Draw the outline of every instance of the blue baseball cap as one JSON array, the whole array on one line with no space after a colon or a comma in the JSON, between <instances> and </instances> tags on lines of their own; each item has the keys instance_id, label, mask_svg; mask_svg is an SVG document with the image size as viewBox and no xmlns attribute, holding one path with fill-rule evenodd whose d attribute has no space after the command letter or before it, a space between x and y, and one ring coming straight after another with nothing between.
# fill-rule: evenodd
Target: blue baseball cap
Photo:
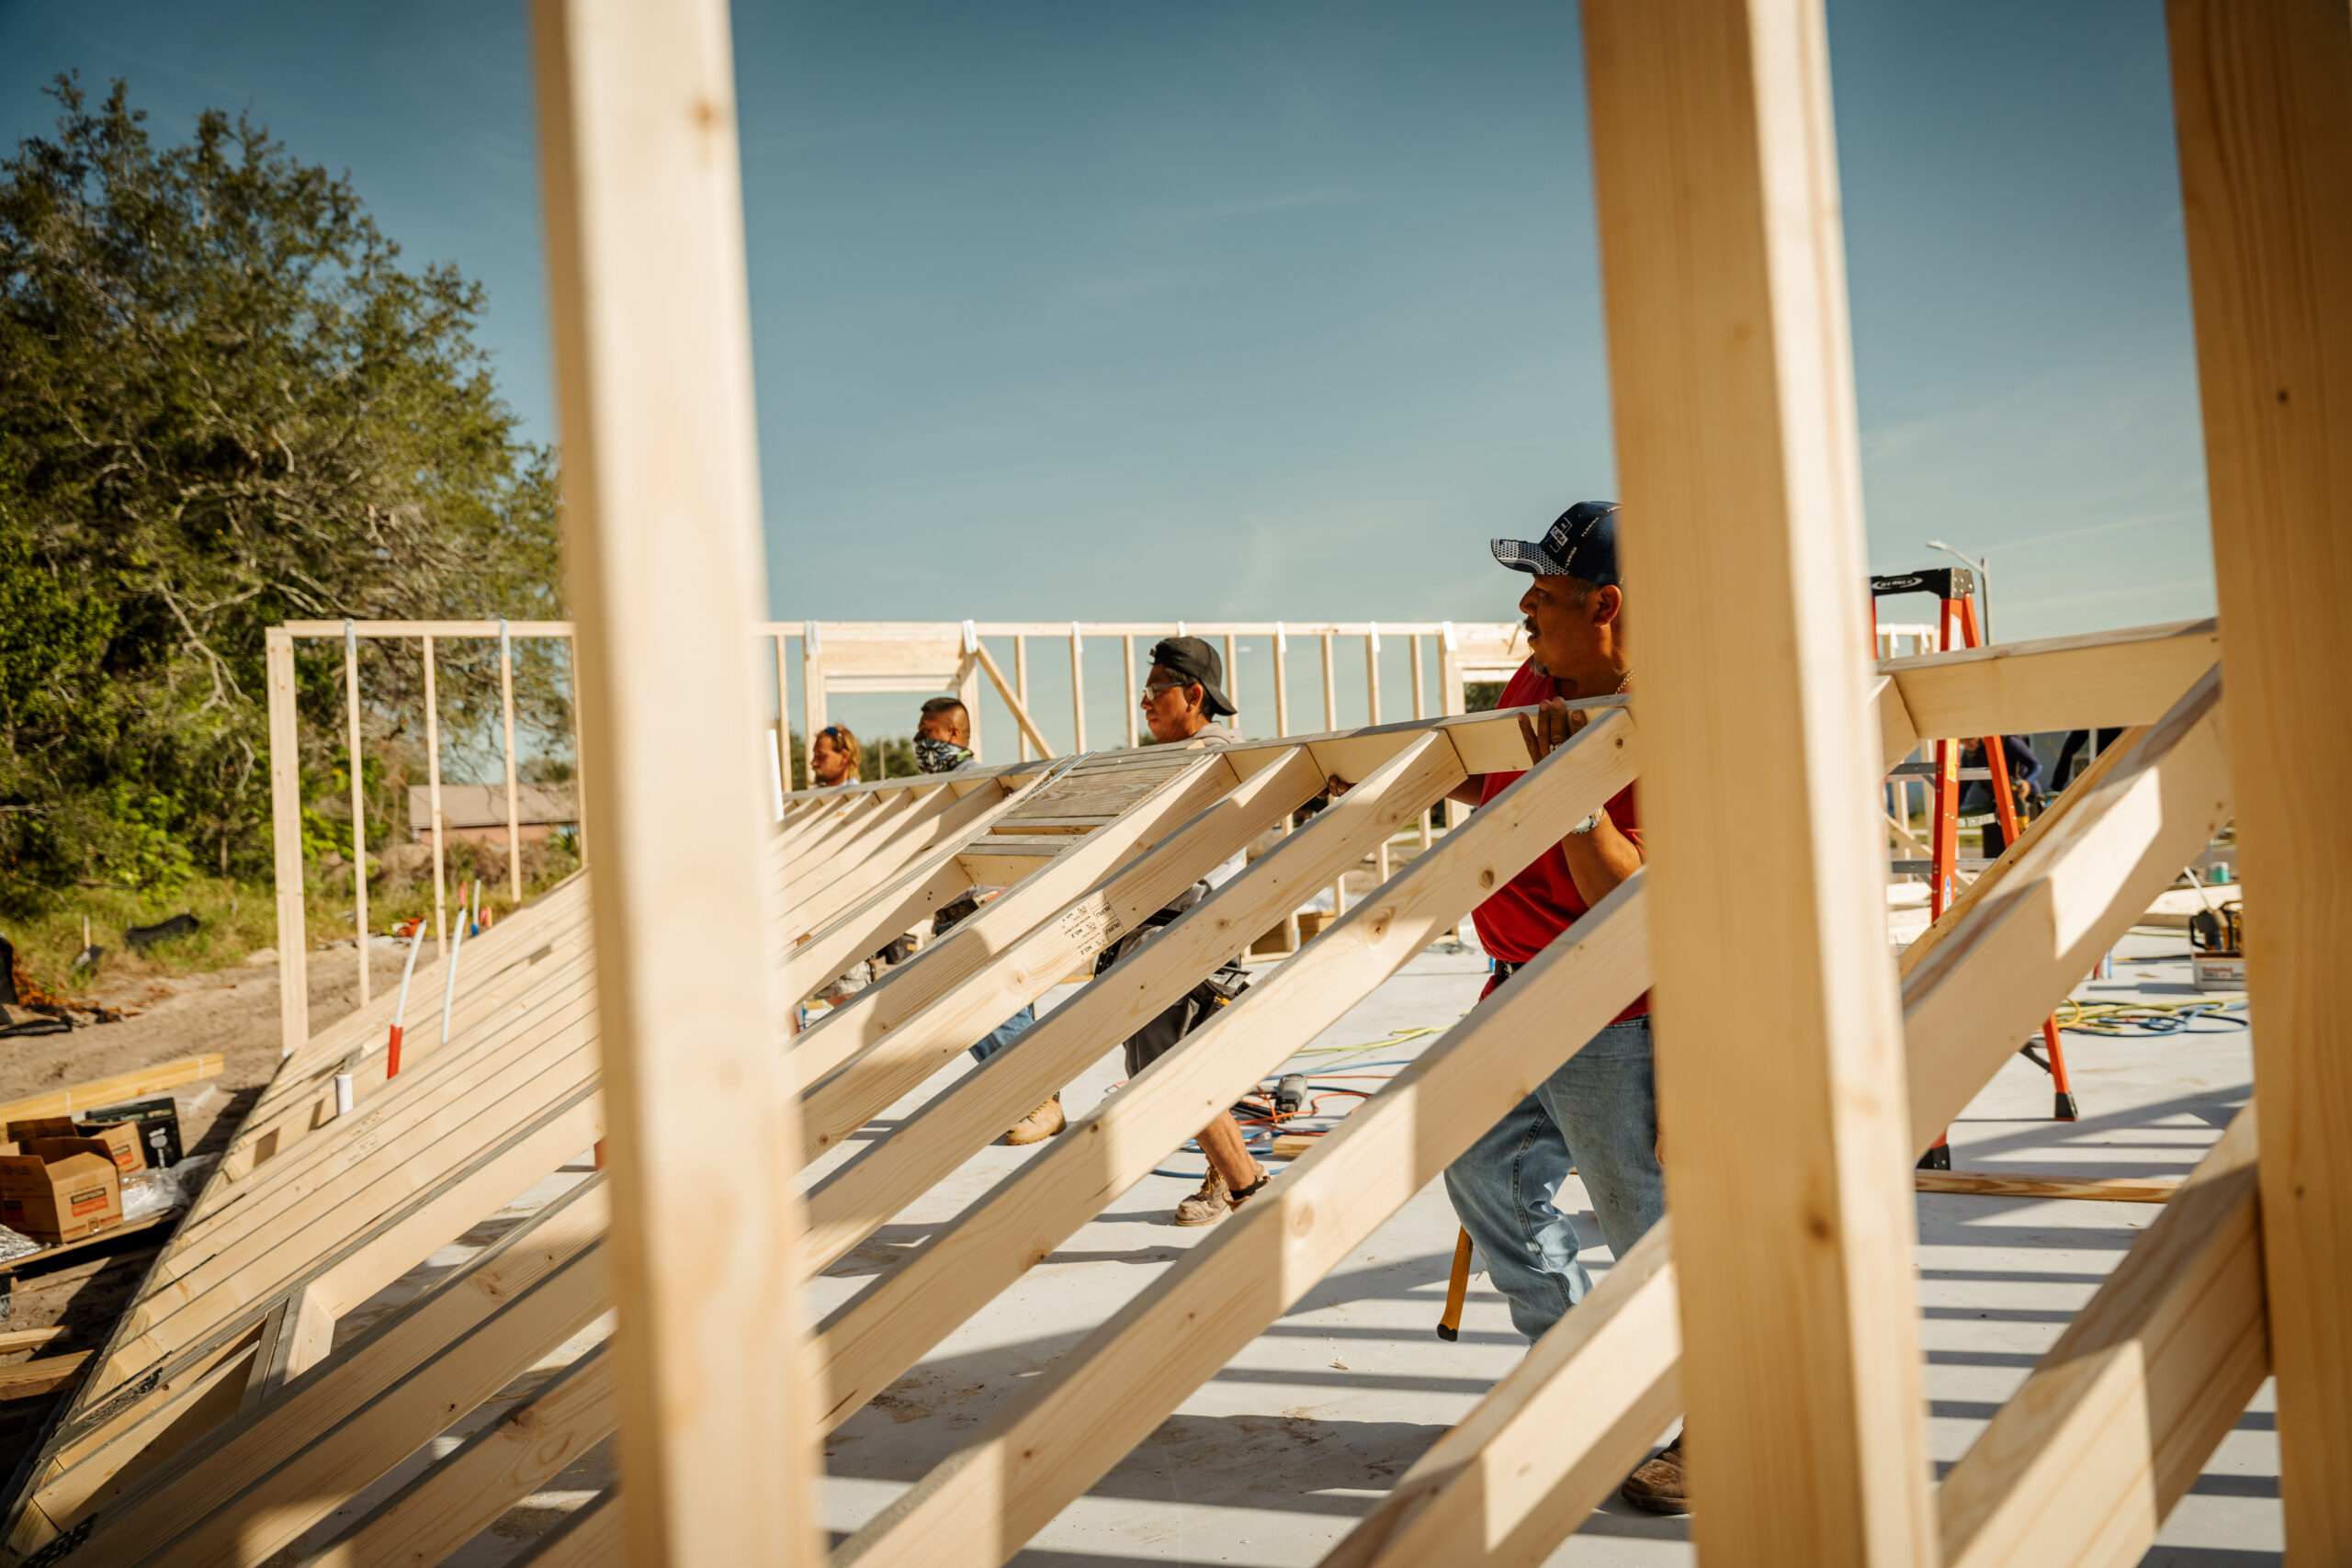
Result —
<instances>
[{"instance_id":1,"label":"blue baseball cap","mask_svg":"<svg viewBox=\"0 0 2352 1568\"><path fill-rule=\"evenodd\" d=\"M1615 525L1618 502L1579 502L1559 515L1542 539L1533 541L1494 539L1489 544L1496 559L1507 568L1537 575L1572 575L1600 586L1621 585L1616 557Z\"/></svg>"}]
</instances>

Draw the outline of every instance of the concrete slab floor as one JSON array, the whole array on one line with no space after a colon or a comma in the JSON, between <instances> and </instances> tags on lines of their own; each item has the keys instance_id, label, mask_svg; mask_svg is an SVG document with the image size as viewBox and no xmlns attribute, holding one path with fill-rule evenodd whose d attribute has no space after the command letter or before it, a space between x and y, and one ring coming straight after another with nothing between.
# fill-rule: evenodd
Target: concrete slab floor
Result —
<instances>
[{"instance_id":1,"label":"concrete slab floor","mask_svg":"<svg viewBox=\"0 0 2352 1568\"><path fill-rule=\"evenodd\" d=\"M1458 1344L1434 1337L1457 1225L1441 1186L1433 1181L1013 1559L1023 1568L1145 1562L1312 1564L1525 1352L1498 1296L1476 1276ZM1198 1182L1199 1156L1176 1155L1141 1181L828 1439L823 1517L836 1541L872 1517L1209 1231L1172 1226L1171 1209ZM1930 1448L1939 1472L1955 1461L2159 1209L2154 1206L1926 1195L1919 1200L1921 1325ZM2053 1123L2048 1077L2014 1057L1951 1131L1956 1165L1966 1168L2129 1176L2185 1173L2247 1095L2251 1074L2247 1031L2211 1026L2166 1037L2064 1036L2084 1120ZM2277 1450L2267 1386L2168 1522L2146 1562L2185 1568L2237 1568L2280 1560ZM1399 1032L1447 1027L1474 1003L1486 971L1479 954L1431 949L1351 1011L1296 1060L1322 1080L1415 1055L1435 1034L1392 1043ZM990 1147L849 1256L812 1289L812 1313L827 1314L1035 1151ZM1686 1521L1640 1515L1612 1499L1551 1560L1555 1564L1645 1565L1691 1562ZM468 1568L493 1568L615 1478L608 1440L449 1561ZM2132 936L2119 947L2115 978L2078 988L2085 1000L2194 1000L2182 936ZM1111 1051L1066 1092L1073 1114L1101 1099L1123 1070ZM1567 1194L1596 1273L1611 1262L1580 1189ZM517 1399L604 1332L602 1324L508 1392ZM394 1483L390 1479L308 1538L315 1547ZM910 1099L863 1134L875 1137L917 1102ZM1388 1042L1354 1057L1328 1051Z\"/></svg>"}]
</instances>

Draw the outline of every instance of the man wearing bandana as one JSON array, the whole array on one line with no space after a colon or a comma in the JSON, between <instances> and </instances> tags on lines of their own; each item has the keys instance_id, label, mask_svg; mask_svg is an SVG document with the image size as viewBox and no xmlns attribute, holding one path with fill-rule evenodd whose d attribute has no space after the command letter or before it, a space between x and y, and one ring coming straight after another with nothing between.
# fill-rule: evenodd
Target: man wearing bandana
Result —
<instances>
[{"instance_id":1,"label":"man wearing bandana","mask_svg":"<svg viewBox=\"0 0 2352 1568\"><path fill-rule=\"evenodd\" d=\"M949 773L972 764L975 759L970 744L969 713L958 699L944 696L930 699L922 705L914 743L918 770L926 774ZM1006 1132L1002 1142L1016 1146L1042 1141L1061 1132L1068 1125L1058 1092ZM969 1049L974 1060L983 1062L1010 1044L1036 1021L1034 1005L1026 1005ZM998 888L973 888L940 910L933 919L933 935L941 935L977 910Z\"/></svg>"}]
</instances>

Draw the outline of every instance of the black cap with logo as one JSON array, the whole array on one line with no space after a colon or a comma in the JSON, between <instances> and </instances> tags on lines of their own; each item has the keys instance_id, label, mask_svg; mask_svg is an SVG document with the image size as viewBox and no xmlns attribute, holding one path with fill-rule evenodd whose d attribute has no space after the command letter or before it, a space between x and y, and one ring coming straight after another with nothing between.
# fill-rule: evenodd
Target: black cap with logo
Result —
<instances>
[{"instance_id":1,"label":"black cap with logo","mask_svg":"<svg viewBox=\"0 0 2352 1568\"><path fill-rule=\"evenodd\" d=\"M1540 541L1491 540L1489 544L1497 561L1511 569L1537 575L1572 575L1600 586L1620 585L1615 536L1616 502L1579 502L1562 513Z\"/></svg>"}]
</instances>

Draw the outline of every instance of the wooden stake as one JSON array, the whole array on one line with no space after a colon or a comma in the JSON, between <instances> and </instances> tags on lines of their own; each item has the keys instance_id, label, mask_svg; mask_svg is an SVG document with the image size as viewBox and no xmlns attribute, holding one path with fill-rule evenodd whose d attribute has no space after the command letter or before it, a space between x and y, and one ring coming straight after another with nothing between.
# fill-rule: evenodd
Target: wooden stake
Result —
<instances>
[{"instance_id":1,"label":"wooden stake","mask_svg":"<svg viewBox=\"0 0 2352 1568\"><path fill-rule=\"evenodd\" d=\"M609 1122L622 1513L627 1562L643 1565L814 1563L819 1548L811 1427L803 1406L798 1290L797 1154L781 997L771 995L764 867L764 764L752 732L754 584L763 584L729 25L724 0L642 7L605 0L536 0L534 17L564 469L565 535L589 732L582 770L616 829L599 863L594 911L603 1094ZM676 785L683 766L700 782L701 806L680 810Z\"/></svg>"},{"instance_id":2,"label":"wooden stake","mask_svg":"<svg viewBox=\"0 0 2352 1568\"><path fill-rule=\"evenodd\" d=\"M2263 1020L2255 1040L2255 1094L2261 1122L2260 1207L2271 1348L2276 1369L2287 1561L2295 1564L2352 1562L2352 1023L2337 998L2352 939L2352 835L2331 783L2352 764L2352 727L2343 701L2352 665L2343 618L2352 586L2352 17L2339 0L2170 0L2167 15L2218 595L2228 637L2223 660L2242 877L2262 917L2246 939L2250 1004Z\"/></svg>"},{"instance_id":3,"label":"wooden stake","mask_svg":"<svg viewBox=\"0 0 2352 1568\"><path fill-rule=\"evenodd\" d=\"M365 838L363 770L361 751L361 726L356 633L352 622L346 619L345 665L348 728L348 751L354 854L356 943L358 964L358 995L361 1007L371 1001L368 871Z\"/></svg>"},{"instance_id":4,"label":"wooden stake","mask_svg":"<svg viewBox=\"0 0 2352 1568\"><path fill-rule=\"evenodd\" d=\"M448 926L446 899L446 838L439 758L435 638L428 635L422 638L430 822L432 840L436 957L446 959L448 948Z\"/></svg>"},{"instance_id":5,"label":"wooden stake","mask_svg":"<svg viewBox=\"0 0 2352 1568\"><path fill-rule=\"evenodd\" d=\"M265 650L267 681L275 890L280 990L281 1056L289 1055L308 1040L307 943L300 827L299 721L292 639L281 627L266 631Z\"/></svg>"},{"instance_id":6,"label":"wooden stake","mask_svg":"<svg viewBox=\"0 0 2352 1568\"><path fill-rule=\"evenodd\" d=\"M1667 1171L1679 1259L1696 1543L1702 1559L1819 1568L1932 1563L1935 1552L1911 1260L1915 1230L1901 1032L1885 946L1883 855L1871 800L1883 770L1863 664L1861 502L1824 20L1818 0L1593 0L1583 17L1628 578L1637 603L1644 819L1650 829L1659 1119L1673 1154ZM1756 769L1781 783L1795 817L1764 840L1741 826L1740 792ZM1787 918L1754 926L1742 891L1761 882Z\"/></svg>"}]
</instances>

